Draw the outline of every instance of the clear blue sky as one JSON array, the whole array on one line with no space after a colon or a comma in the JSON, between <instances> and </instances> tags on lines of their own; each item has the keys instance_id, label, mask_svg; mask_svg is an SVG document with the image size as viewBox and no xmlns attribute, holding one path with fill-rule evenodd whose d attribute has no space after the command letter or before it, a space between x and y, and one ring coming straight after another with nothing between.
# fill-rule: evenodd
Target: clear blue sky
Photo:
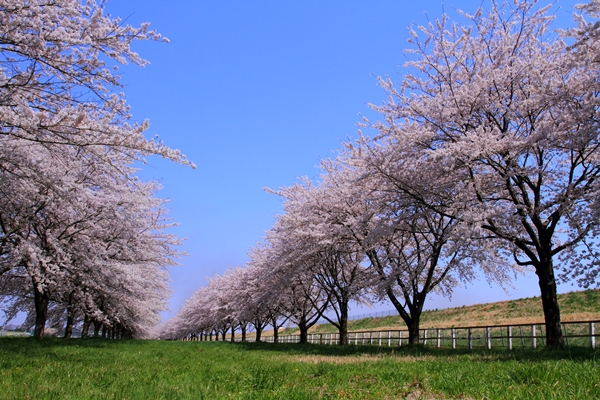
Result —
<instances>
[{"instance_id":1,"label":"clear blue sky","mask_svg":"<svg viewBox=\"0 0 600 400\"><path fill-rule=\"evenodd\" d=\"M206 284L205 278L247 261L246 251L259 241L281 211L280 199L263 191L266 186L273 188L292 184L298 176L317 177L318 158L332 156L343 141L356 135L360 114L376 119L366 103L383 103L386 94L377 86L376 76L387 75L396 81L400 80L409 25L433 21L445 11L456 18L455 8L472 11L481 4L489 8L490 1L408 1L402 0L338 1L204 1L112 0L105 8L112 16L120 16L133 26L146 22L170 39L171 43L137 43L134 48L152 64L144 69L129 66L121 69L124 89L136 120L150 119L149 136L158 135L170 147L179 149L198 165L195 170L153 157L140 173L141 178L160 180L165 188L158 195L170 199L171 216L182 225L171 231L187 239L182 249L191 255L180 261L183 265L172 269L173 294L169 318L197 288ZM450 304L446 299L432 298L427 309L538 295L535 277L516 281L516 288L507 294L481 280L456 293ZM553 8L561 20L568 22L575 1L558 0ZM391 304L382 304L377 309L392 309ZM364 309L355 309L352 313L369 312ZM561 291L571 290L571 286L562 286Z\"/></svg>"}]
</instances>

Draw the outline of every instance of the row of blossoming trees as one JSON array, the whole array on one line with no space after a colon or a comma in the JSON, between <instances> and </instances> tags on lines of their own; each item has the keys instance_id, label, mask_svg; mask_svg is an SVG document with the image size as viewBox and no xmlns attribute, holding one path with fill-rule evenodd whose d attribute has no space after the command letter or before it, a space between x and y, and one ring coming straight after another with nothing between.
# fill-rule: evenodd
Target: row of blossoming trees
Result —
<instances>
[{"instance_id":1,"label":"row of blossoming trees","mask_svg":"<svg viewBox=\"0 0 600 400\"><path fill-rule=\"evenodd\" d=\"M489 281L505 284L518 272L532 268L538 277L548 346L563 346L556 281L574 279L583 287L598 283L599 264L598 242L600 157L599 125L600 87L598 14L600 3L595 0L575 14L576 27L555 33L549 8L518 0L507 6L492 5L489 13L461 14L468 24L451 23L446 17L411 32L408 68L399 85L382 78L379 83L389 95L386 105L372 107L382 115L382 122L363 122L377 134L347 143L335 159L321 161L321 178L314 183L306 179L275 192L284 198L284 210L259 246L251 250L248 264L211 279L207 287L200 288L162 328L159 337L175 338L231 332L253 326L258 338L267 324L276 330L288 320L297 325L305 342L308 328L323 316L339 329L341 345L347 343L348 304L388 298L408 327L410 343L418 343L419 319L429 292L451 295L453 288L483 272Z\"/></svg>"},{"instance_id":2,"label":"row of blossoming trees","mask_svg":"<svg viewBox=\"0 0 600 400\"><path fill-rule=\"evenodd\" d=\"M130 62L143 67L147 63L129 47L135 40L159 40L161 36L144 25L136 28L103 14L102 5L93 0L0 0L0 300L9 320L20 312L27 313L24 327L35 326L35 337L42 338L47 325L65 327L65 336L70 337L73 324L83 322L83 335L101 330L112 337L144 336L158 321L169 294L166 268L178 254L175 248L179 240L163 231L172 223L165 217L164 200L155 197L157 182L141 182L135 175L134 163L149 155L157 154L178 162L187 163L182 154L144 136L148 123L132 124L124 95L115 93L121 86L116 66Z\"/></svg>"}]
</instances>

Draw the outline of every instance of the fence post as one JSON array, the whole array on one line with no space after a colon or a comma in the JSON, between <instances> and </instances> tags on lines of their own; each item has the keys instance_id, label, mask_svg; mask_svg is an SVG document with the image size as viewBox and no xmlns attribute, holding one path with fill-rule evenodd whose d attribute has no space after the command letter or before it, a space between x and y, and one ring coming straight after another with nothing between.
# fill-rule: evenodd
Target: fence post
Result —
<instances>
[{"instance_id":1,"label":"fence post","mask_svg":"<svg viewBox=\"0 0 600 400\"><path fill-rule=\"evenodd\" d=\"M381 338L382 340L381 336L381 332L380 330L378 335L379 337L378 346L381 347L381 341L382 343Z\"/></svg>"},{"instance_id":2,"label":"fence post","mask_svg":"<svg viewBox=\"0 0 600 400\"><path fill-rule=\"evenodd\" d=\"M536 349L537 342L536 333L536 325L534 324L531 329L532 335L532 348L535 349Z\"/></svg>"},{"instance_id":3,"label":"fence post","mask_svg":"<svg viewBox=\"0 0 600 400\"><path fill-rule=\"evenodd\" d=\"M590 344L593 350L594 348L595 350L596 346L595 333L595 329L594 322L590 322L589 325L590 343Z\"/></svg>"},{"instance_id":4,"label":"fence post","mask_svg":"<svg viewBox=\"0 0 600 400\"><path fill-rule=\"evenodd\" d=\"M427 345L427 334L428 332L426 328L424 331L424 340L423 344L426 345Z\"/></svg>"},{"instance_id":5,"label":"fence post","mask_svg":"<svg viewBox=\"0 0 600 400\"><path fill-rule=\"evenodd\" d=\"M491 329L490 327L486 327L486 335L487 345L487 349L491 349Z\"/></svg>"},{"instance_id":6,"label":"fence post","mask_svg":"<svg viewBox=\"0 0 600 400\"><path fill-rule=\"evenodd\" d=\"M472 328L468 328L468 345L470 350L474 349L473 348L472 335Z\"/></svg>"},{"instance_id":7,"label":"fence post","mask_svg":"<svg viewBox=\"0 0 600 400\"><path fill-rule=\"evenodd\" d=\"M512 327L510 326L507 327L508 345L508 349L511 350L513 349L512 336Z\"/></svg>"},{"instance_id":8,"label":"fence post","mask_svg":"<svg viewBox=\"0 0 600 400\"><path fill-rule=\"evenodd\" d=\"M399 347L402 346L402 339L403 335L402 331L399 331L399 338L398 345Z\"/></svg>"},{"instance_id":9,"label":"fence post","mask_svg":"<svg viewBox=\"0 0 600 400\"><path fill-rule=\"evenodd\" d=\"M373 332L371 332L373 331L369 332L369 345L372 345L372 340Z\"/></svg>"},{"instance_id":10,"label":"fence post","mask_svg":"<svg viewBox=\"0 0 600 400\"><path fill-rule=\"evenodd\" d=\"M440 348L441 343L440 342L440 330L438 327L436 334L437 332L437 348Z\"/></svg>"},{"instance_id":11,"label":"fence post","mask_svg":"<svg viewBox=\"0 0 600 400\"><path fill-rule=\"evenodd\" d=\"M456 332L454 328L451 329L452 344L452 348L455 349L456 347Z\"/></svg>"},{"instance_id":12,"label":"fence post","mask_svg":"<svg viewBox=\"0 0 600 400\"><path fill-rule=\"evenodd\" d=\"M391 347L391 331L388 331L387 333L388 347Z\"/></svg>"}]
</instances>

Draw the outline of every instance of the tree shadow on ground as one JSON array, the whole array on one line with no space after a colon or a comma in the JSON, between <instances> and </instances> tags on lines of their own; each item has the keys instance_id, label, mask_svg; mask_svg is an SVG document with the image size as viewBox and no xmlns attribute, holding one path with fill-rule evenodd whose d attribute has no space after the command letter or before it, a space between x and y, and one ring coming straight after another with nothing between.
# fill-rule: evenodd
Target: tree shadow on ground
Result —
<instances>
[{"instance_id":1,"label":"tree shadow on ground","mask_svg":"<svg viewBox=\"0 0 600 400\"><path fill-rule=\"evenodd\" d=\"M133 340L129 339L123 340L116 340L97 338L88 338L84 339L76 338L67 339L54 337L49 337L39 340L32 337L23 337L15 338L0 338L0 352L5 354L8 353L31 353L33 349L45 350L46 349L54 349L64 347L69 347L92 348L98 349L107 348L114 348L114 346L119 344L126 345L145 346L149 345L154 341L144 340Z\"/></svg>"},{"instance_id":2,"label":"tree shadow on ground","mask_svg":"<svg viewBox=\"0 0 600 400\"><path fill-rule=\"evenodd\" d=\"M521 360L530 362L553 360L596 361L600 362L600 349L594 349L587 347L567 347L559 349L538 348L540 349L520 348L511 350L505 349L486 349L478 348L471 350L467 348L439 348L420 345L396 347L361 345L336 345L269 343L262 343L249 342L243 343L237 342L230 344L251 351L264 351L294 355L345 356L373 355L424 358L438 358L442 359L466 357L479 358L483 360L506 361Z\"/></svg>"}]
</instances>

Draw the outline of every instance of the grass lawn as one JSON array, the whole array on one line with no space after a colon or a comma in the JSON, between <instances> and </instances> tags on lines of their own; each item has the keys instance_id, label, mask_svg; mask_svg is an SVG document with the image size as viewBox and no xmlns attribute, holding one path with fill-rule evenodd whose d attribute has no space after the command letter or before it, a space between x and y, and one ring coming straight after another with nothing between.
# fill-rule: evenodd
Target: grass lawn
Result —
<instances>
[{"instance_id":1,"label":"grass lawn","mask_svg":"<svg viewBox=\"0 0 600 400\"><path fill-rule=\"evenodd\" d=\"M0 338L0 399L287 399L483 399L600 399L600 351L587 348L570 348L560 351L551 351L543 349L475 351L428 348L378 348L374 346L321 346L315 345L211 342L115 341L92 339L50 339L39 341L29 338Z\"/></svg>"}]
</instances>

